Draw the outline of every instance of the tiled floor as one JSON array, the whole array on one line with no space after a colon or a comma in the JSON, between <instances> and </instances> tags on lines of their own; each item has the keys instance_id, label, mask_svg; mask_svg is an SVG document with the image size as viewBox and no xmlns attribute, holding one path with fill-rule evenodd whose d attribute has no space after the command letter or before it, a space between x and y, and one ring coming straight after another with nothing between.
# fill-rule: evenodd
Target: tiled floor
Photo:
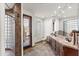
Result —
<instances>
[{"instance_id":1,"label":"tiled floor","mask_svg":"<svg viewBox=\"0 0 79 59\"><path fill-rule=\"evenodd\" d=\"M55 56L54 52L51 48L47 42L42 42L37 44L35 45L37 46L30 48L26 49L24 52L24 56Z\"/></svg>"}]
</instances>

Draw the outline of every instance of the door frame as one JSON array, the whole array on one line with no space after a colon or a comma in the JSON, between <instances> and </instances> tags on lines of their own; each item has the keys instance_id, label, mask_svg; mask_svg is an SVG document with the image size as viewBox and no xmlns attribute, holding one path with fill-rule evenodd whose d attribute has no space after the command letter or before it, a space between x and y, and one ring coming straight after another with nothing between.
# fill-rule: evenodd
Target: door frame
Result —
<instances>
[{"instance_id":1,"label":"door frame","mask_svg":"<svg viewBox=\"0 0 79 59\"><path fill-rule=\"evenodd\" d=\"M30 45L28 46L23 47L24 51L26 48L32 47L32 16L28 16L30 15L23 14L23 23L24 21L24 17L29 17L30 19L29 18L30 22L29 24L30 30L29 28L30 34ZM24 32L23 34L23 39L24 37ZM23 28L24 29L24 25ZM25 30L23 30L23 31L24 31Z\"/></svg>"}]
</instances>

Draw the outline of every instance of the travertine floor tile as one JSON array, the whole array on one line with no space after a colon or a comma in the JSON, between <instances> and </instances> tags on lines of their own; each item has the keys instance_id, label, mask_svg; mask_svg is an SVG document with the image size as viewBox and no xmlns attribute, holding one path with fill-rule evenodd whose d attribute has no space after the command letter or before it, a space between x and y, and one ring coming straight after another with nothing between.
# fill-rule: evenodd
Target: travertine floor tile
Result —
<instances>
[{"instance_id":1,"label":"travertine floor tile","mask_svg":"<svg viewBox=\"0 0 79 59\"><path fill-rule=\"evenodd\" d=\"M41 43L36 44L36 46L31 48L26 49L24 52L24 56L55 56L54 52L51 48L49 44L45 42L41 42Z\"/></svg>"}]
</instances>

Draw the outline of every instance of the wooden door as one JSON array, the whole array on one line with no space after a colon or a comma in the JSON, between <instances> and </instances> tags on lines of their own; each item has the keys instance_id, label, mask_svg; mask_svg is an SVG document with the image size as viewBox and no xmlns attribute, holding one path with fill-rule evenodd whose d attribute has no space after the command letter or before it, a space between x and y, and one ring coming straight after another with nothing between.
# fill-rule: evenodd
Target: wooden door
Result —
<instances>
[{"instance_id":1,"label":"wooden door","mask_svg":"<svg viewBox=\"0 0 79 59\"><path fill-rule=\"evenodd\" d=\"M23 45L24 49L25 49L32 46L32 17L27 15L23 15Z\"/></svg>"}]
</instances>

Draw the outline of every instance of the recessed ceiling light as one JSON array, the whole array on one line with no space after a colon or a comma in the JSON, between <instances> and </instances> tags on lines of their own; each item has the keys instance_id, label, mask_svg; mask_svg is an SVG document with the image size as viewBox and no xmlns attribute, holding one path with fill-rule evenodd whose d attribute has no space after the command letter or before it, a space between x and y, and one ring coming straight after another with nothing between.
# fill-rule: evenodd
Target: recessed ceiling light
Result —
<instances>
[{"instance_id":1,"label":"recessed ceiling light","mask_svg":"<svg viewBox=\"0 0 79 59\"><path fill-rule=\"evenodd\" d=\"M68 8L72 8L70 5Z\"/></svg>"},{"instance_id":2,"label":"recessed ceiling light","mask_svg":"<svg viewBox=\"0 0 79 59\"><path fill-rule=\"evenodd\" d=\"M62 8L60 7L62 6L58 6L58 9Z\"/></svg>"}]
</instances>

